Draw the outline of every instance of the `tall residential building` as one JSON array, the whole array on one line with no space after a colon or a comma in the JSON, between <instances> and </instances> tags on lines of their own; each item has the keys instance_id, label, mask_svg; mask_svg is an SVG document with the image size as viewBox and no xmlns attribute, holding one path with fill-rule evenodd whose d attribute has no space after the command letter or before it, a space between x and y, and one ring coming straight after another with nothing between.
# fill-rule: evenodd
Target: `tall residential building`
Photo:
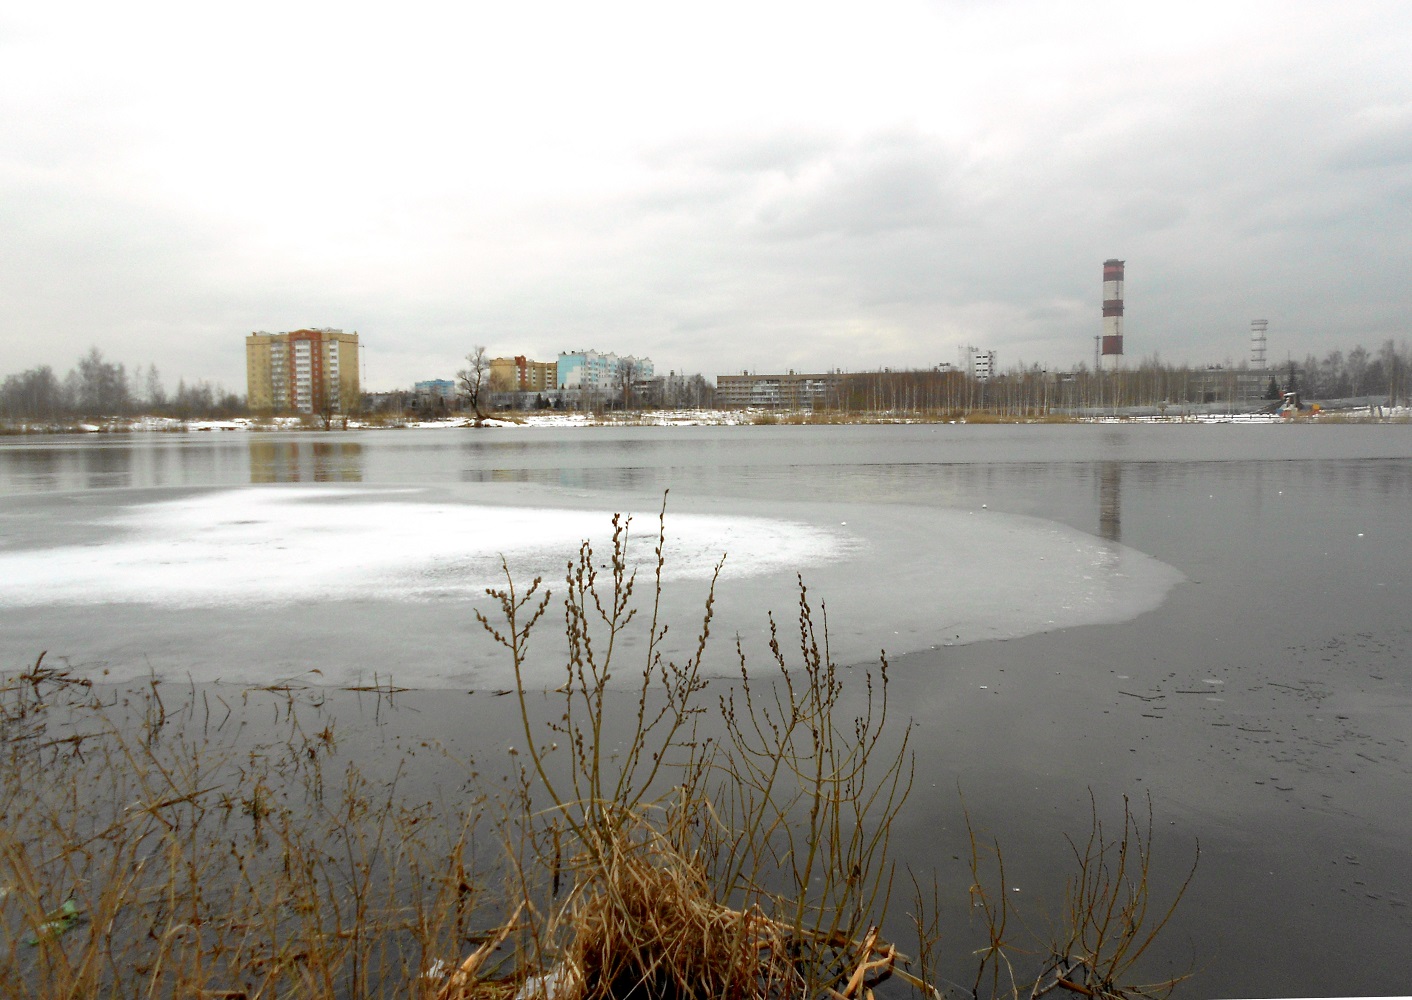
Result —
<instances>
[{"instance_id":1,"label":"tall residential building","mask_svg":"<svg viewBox=\"0 0 1412 1000\"><path fill-rule=\"evenodd\" d=\"M358 334L327 328L314 328L285 333L254 332L246 338L248 398L249 408L256 411L290 411L306 413L338 412L345 413L356 406L360 395Z\"/></svg>"},{"instance_id":2,"label":"tall residential building","mask_svg":"<svg viewBox=\"0 0 1412 1000\"><path fill-rule=\"evenodd\" d=\"M501 392L541 392L555 389L557 385L557 363L533 361L524 356L494 358L490 364L490 379L492 391Z\"/></svg>"},{"instance_id":3,"label":"tall residential building","mask_svg":"<svg viewBox=\"0 0 1412 1000\"><path fill-rule=\"evenodd\" d=\"M557 365L558 388L586 390L601 393L610 393L620 390L623 372L629 372L633 381L652 377L655 373L651 359L600 353L594 350L560 353Z\"/></svg>"}]
</instances>

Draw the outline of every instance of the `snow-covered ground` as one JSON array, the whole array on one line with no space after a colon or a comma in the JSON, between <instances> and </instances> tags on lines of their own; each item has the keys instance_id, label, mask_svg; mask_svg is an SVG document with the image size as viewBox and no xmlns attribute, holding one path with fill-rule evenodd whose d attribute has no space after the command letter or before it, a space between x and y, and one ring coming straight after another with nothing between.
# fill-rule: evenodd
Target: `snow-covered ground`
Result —
<instances>
[{"instance_id":1,"label":"snow-covered ground","mask_svg":"<svg viewBox=\"0 0 1412 1000\"><path fill-rule=\"evenodd\" d=\"M519 412L485 420L481 426L507 428L547 428L606 426L722 426L754 423L759 413L742 410L658 410L615 414L600 414L558 411ZM82 430L92 432L117 429L136 431L232 431L321 429L321 424L312 424L298 417L236 418L225 420L179 420L172 418L148 416L129 420L117 420L105 425L86 423L79 425ZM408 428L448 430L473 426L473 420L465 416L432 420L402 419L373 421L362 419L349 419L349 429Z\"/></svg>"},{"instance_id":2,"label":"snow-covered ground","mask_svg":"<svg viewBox=\"0 0 1412 1000\"><path fill-rule=\"evenodd\" d=\"M664 410L602 414L556 411L529 411L483 421L485 427L526 429L619 426L729 426L754 424L764 419L784 420L806 416L798 412L751 410ZM299 417L247 418L184 421L173 418L149 416L100 424L88 422L76 425L81 431L200 432L317 429ZM1285 422L1278 414L1254 413L1185 413L1174 410L1164 414L1076 416L1080 422L1107 423L1265 424ZM1412 408L1380 406L1341 409L1313 415L1302 412L1300 420L1361 421L1403 423L1412 421ZM474 422L464 417L431 420L373 421L354 419L347 422L350 429L409 428L450 430L470 427ZM920 423L929 419L899 411L895 414L873 414L859 418L859 422Z\"/></svg>"},{"instance_id":3,"label":"snow-covered ground","mask_svg":"<svg viewBox=\"0 0 1412 1000\"><path fill-rule=\"evenodd\" d=\"M1405 423L1412 419L1412 407L1369 406L1333 410L1323 410L1317 413L1306 411L1299 413L1297 417L1287 417L1278 413L1183 413L1099 416L1084 419L1098 423L1190 423L1213 424L1276 424L1288 422L1292 419L1315 422L1325 421L1340 422L1376 422Z\"/></svg>"}]
</instances>

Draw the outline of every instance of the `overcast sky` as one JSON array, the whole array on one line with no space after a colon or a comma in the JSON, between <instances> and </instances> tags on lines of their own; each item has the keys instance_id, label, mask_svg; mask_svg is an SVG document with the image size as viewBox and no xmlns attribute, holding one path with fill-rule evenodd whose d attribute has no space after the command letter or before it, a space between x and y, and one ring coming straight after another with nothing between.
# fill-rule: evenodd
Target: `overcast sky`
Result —
<instances>
[{"instance_id":1,"label":"overcast sky","mask_svg":"<svg viewBox=\"0 0 1412 1000\"><path fill-rule=\"evenodd\" d=\"M1201 364L1248 358L1250 319L1268 318L1271 360L1412 335L1412 3L1390 2L1089 2L953 0L930 2L545 2L342 4L59 3L0 6L0 376L47 363L63 375L91 345L130 367L155 362L166 380L206 378L244 392L244 335L322 325L360 333L373 390L451 374L472 345L548 361L579 347L650 356L660 372L905 367L954 362L963 343L997 350L999 365L1091 363L1105 258L1127 260L1127 355Z\"/></svg>"}]
</instances>

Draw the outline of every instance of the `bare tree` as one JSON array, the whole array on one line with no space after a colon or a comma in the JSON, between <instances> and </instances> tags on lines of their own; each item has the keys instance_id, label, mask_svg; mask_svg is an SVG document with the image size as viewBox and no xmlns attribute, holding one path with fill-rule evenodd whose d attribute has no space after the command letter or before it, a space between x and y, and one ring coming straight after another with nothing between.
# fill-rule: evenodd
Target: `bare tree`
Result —
<instances>
[{"instance_id":1,"label":"bare tree","mask_svg":"<svg viewBox=\"0 0 1412 1000\"><path fill-rule=\"evenodd\" d=\"M7 418L24 418L48 420L56 419L68 409L63 386L49 366L42 366L17 375L8 375L0 389L0 414Z\"/></svg>"},{"instance_id":2,"label":"bare tree","mask_svg":"<svg viewBox=\"0 0 1412 1000\"><path fill-rule=\"evenodd\" d=\"M484 345L476 345L471 353L466 356L467 367L460 370L457 374L460 392L466 397L475 415L476 424L479 425L487 418L481 407L482 400L489 390L490 359Z\"/></svg>"},{"instance_id":3,"label":"bare tree","mask_svg":"<svg viewBox=\"0 0 1412 1000\"><path fill-rule=\"evenodd\" d=\"M315 412L325 431L331 430L336 420L342 415L344 429L347 429L347 413L341 413L338 396L326 390L315 393Z\"/></svg>"},{"instance_id":4,"label":"bare tree","mask_svg":"<svg viewBox=\"0 0 1412 1000\"><path fill-rule=\"evenodd\" d=\"M131 399L127 376L123 365L107 362L96 345L78 362L75 379L77 408L83 416L125 416L131 409Z\"/></svg>"},{"instance_id":5,"label":"bare tree","mask_svg":"<svg viewBox=\"0 0 1412 1000\"><path fill-rule=\"evenodd\" d=\"M641 373L641 365L637 358L629 357L619 358L617 366L616 379L620 395L621 407L625 410L629 408L633 400L634 386Z\"/></svg>"},{"instance_id":6,"label":"bare tree","mask_svg":"<svg viewBox=\"0 0 1412 1000\"><path fill-rule=\"evenodd\" d=\"M143 396L149 410L155 413L165 407L167 403L166 391L159 372L154 363L150 364L144 380L143 391Z\"/></svg>"},{"instance_id":7,"label":"bare tree","mask_svg":"<svg viewBox=\"0 0 1412 1000\"><path fill-rule=\"evenodd\" d=\"M1377 358L1381 366L1387 399L1387 405L1396 407L1405 395L1403 364L1403 358L1394 341L1389 337L1380 348Z\"/></svg>"},{"instance_id":8,"label":"bare tree","mask_svg":"<svg viewBox=\"0 0 1412 1000\"><path fill-rule=\"evenodd\" d=\"M1369 352L1360 344L1349 351L1346 361L1346 367L1349 383L1349 395L1356 397L1364 394L1369 363Z\"/></svg>"}]
</instances>

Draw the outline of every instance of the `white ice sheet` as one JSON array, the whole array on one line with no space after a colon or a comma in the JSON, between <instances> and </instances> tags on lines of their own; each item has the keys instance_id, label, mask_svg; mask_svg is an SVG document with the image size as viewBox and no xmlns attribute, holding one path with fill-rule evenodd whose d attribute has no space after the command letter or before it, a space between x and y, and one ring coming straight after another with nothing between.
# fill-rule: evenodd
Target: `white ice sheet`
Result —
<instances>
[{"instance_id":1,"label":"white ice sheet","mask_svg":"<svg viewBox=\"0 0 1412 1000\"><path fill-rule=\"evenodd\" d=\"M279 486L221 490L86 512L85 542L0 551L0 604L10 625L4 653L21 659L48 648L84 667L120 676L148 672L256 683L307 673L326 684L353 683L390 675L406 686L503 685L511 678L503 654L486 639L471 610L495 611L484 589L504 584L502 557L520 586L541 575L556 594L528 679L550 685L561 682L555 649L565 568L583 540L592 538L600 567L608 561L611 511L563 506L573 499L556 495L554 504L483 503L426 491L346 487ZM832 656L844 663L938 646L1127 619L1157 606L1181 576L1175 569L1130 548L1049 521L981 510L800 502L763 508L741 503L668 513L663 620L675 623L668 655L690 653L709 580L723 554L726 558L715 600L713 668L731 670L736 636L752 659L767 655L769 611L787 632L796 620L800 576L817 611L826 604ZM638 599L647 598L657 536L656 510L636 511L630 560L639 570Z\"/></svg>"}]
</instances>

